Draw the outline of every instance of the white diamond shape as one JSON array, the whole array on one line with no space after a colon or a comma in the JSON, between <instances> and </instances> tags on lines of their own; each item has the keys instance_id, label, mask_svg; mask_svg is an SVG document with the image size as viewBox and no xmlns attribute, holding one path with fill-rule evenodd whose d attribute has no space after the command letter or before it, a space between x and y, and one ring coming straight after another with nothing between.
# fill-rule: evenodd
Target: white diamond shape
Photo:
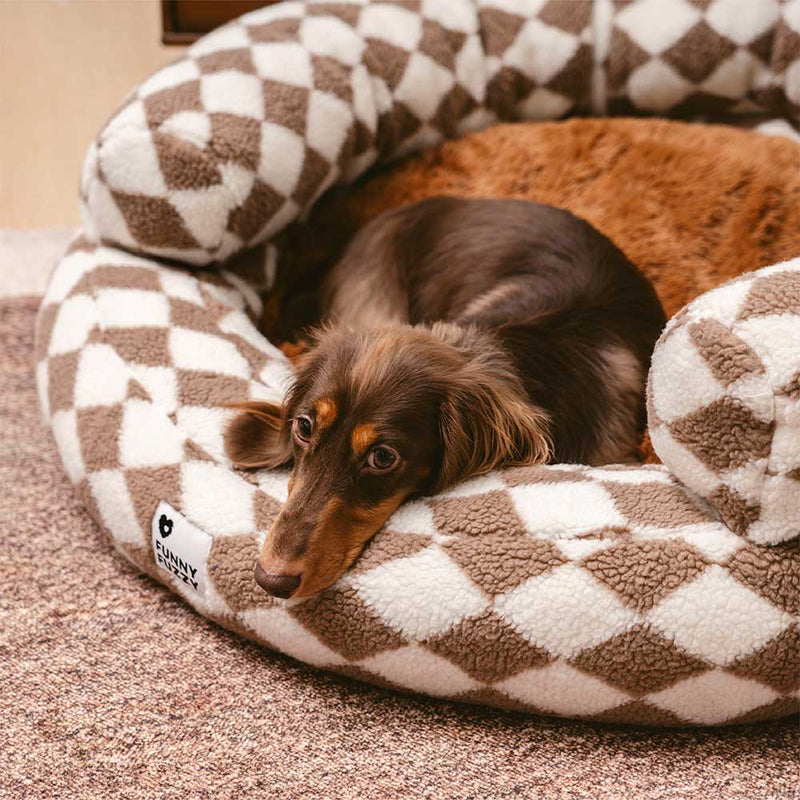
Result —
<instances>
[{"instance_id":1,"label":"white diamond shape","mask_svg":"<svg viewBox=\"0 0 800 800\"><path fill-rule=\"evenodd\" d=\"M309 145L330 161L336 161L342 145L352 124L353 118L351 106L340 99L326 92L314 90L309 95L306 125L306 135Z\"/></svg>"},{"instance_id":2,"label":"white diamond shape","mask_svg":"<svg viewBox=\"0 0 800 800\"><path fill-rule=\"evenodd\" d=\"M181 462L183 455L183 437L180 432L165 414L163 410L144 400L135 399L124 403L123 420L120 435L120 465L129 468L148 467Z\"/></svg>"},{"instance_id":3,"label":"white diamond shape","mask_svg":"<svg viewBox=\"0 0 800 800\"><path fill-rule=\"evenodd\" d=\"M619 601L613 592L603 586L582 567L569 563L530 579L506 594L495 599L495 609L524 636L530 641L554 654L569 657L584 649L592 647L622 632L637 621L637 614Z\"/></svg>"},{"instance_id":4,"label":"white diamond shape","mask_svg":"<svg viewBox=\"0 0 800 800\"><path fill-rule=\"evenodd\" d=\"M540 20L533 18L528 20L518 33L514 42L505 52L503 56L504 63L535 79L539 83L544 84L560 72L578 48L580 42L577 36L555 27L544 24Z\"/></svg>"},{"instance_id":5,"label":"white diamond shape","mask_svg":"<svg viewBox=\"0 0 800 800\"><path fill-rule=\"evenodd\" d=\"M696 411L724 396L725 391L713 375L705 358L700 355L690 338L689 327L685 325L671 332L668 337L660 342L653 354L650 375L653 403L658 417L666 423Z\"/></svg>"},{"instance_id":6,"label":"white diamond shape","mask_svg":"<svg viewBox=\"0 0 800 800\"><path fill-rule=\"evenodd\" d=\"M627 6L615 17L614 25L626 32L632 40L653 55L663 52L685 35L703 17L698 10L683 0L670 0L669 8L665 10L663 0L640 0Z\"/></svg>"},{"instance_id":7,"label":"white diamond shape","mask_svg":"<svg viewBox=\"0 0 800 800\"><path fill-rule=\"evenodd\" d=\"M772 385L778 387L787 385L800 370L800 316L790 313L754 316L737 323L733 332L742 338L758 355L765 367Z\"/></svg>"},{"instance_id":8,"label":"white diamond shape","mask_svg":"<svg viewBox=\"0 0 800 800\"><path fill-rule=\"evenodd\" d=\"M453 663L417 646L411 646L383 652L357 663L357 666L379 675L398 686L435 696L454 696L477 688L481 685L471 678Z\"/></svg>"},{"instance_id":9,"label":"white diamond shape","mask_svg":"<svg viewBox=\"0 0 800 800\"><path fill-rule=\"evenodd\" d=\"M422 26L422 21L419 15L412 11L396 6L391 6L387 4L375 3L364 7L361 12L358 23L358 32L364 38L376 38L390 43L401 49L412 50L418 45L421 36Z\"/></svg>"},{"instance_id":10,"label":"white diamond shape","mask_svg":"<svg viewBox=\"0 0 800 800\"><path fill-rule=\"evenodd\" d=\"M440 497L463 497L484 494L492 491L505 489L505 485L497 472L490 473L466 480L443 492L438 495Z\"/></svg>"},{"instance_id":11,"label":"white diamond shape","mask_svg":"<svg viewBox=\"0 0 800 800\"><path fill-rule=\"evenodd\" d=\"M618 511L609 493L599 484L589 481L572 483L547 483L516 486L509 489L515 508L531 534L557 538L571 538L599 528L625 525L625 519Z\"/></svg>"},{"instance_id":12,"label":"white diamond shape","mask_svg":"<svg viewBox=\"0 0 800 800\"><path fill-rule=\"evenodd\" d=\"M108 138L98 152L98 157L106 183L112 190L158 197L166 195L166 186L161 169L157 152L150 133L146 130L133 133L127 130L127 135L121 135Z\"/></svg>"},{"instance_id":13,"label":"white diamond shape","mask_svg":"<svg viewBox=\"0 0 800 800\"><path fill-rule=\"evenodd\" d=\"M693 85L682 77L671 67L659 59L654 59L633 72L628 82L628 92L631 99L639 108L655 112L664 112L675 106L688 96L694 89Z\"/></svg>"},{"instance_id":14,"label":"white diamond shape","mask_svg":"<svg viewBox=\"0 0 800 800\"><path fill-rule=\"evenodd\" d=\"M404 104L423 121L430 120L438 109L442 99L454 85L455 79L451 71L441 66L424 54L416 52L411 55L402 79L395 92L395 99Z\"/></svg>"},{"instance_id":15,"label":"white diamond shape","mask_svg":"<svg viewBox=\"0 0 800 800\"><path fill-rule=\"evenodd\" d=\"M182 328L171 328L169 332L169 349L175 366L183 369L215 372L245 378L251 377L249 364L232 342L213 335Z\"/></svg>"},{"instance_id":16,"label":"white diamond shape","mask_svg":"<svg viewBox=\"0 0 800 800\"><path fill-rule=\"evenodd\" d=\"M225 230L234 201L228 188L222 184L199 189L174 191L170 197L170 202L180 215L187 230L201 246L209 248L216 246Z\"/></svg>"},{"instance_id":17,"label":"white diamond shape","mask_svg":"<svg viewBox=\"0 0 800 800\"><path fill-rule=\"evenodd\" d=\"M789 622L789 616L744 586L719 565L711 565L697 579L680 587L648 613L647 619L687 652L719 665L725 665L765 644L780 632Z\"/></svg>"},{"instance_id":18,"label":"white diamond shape","mask_svg":"<svg viewBox=\"0 0 800 800\"><path fill-rule=\"evenodd\" d=\"M103 523L117 542L136 544L144 544L145 536L138 522L124 476L120 470L103 470L89 475L88 481Z\"/></svg>"},{"instance_id":19,"label":"white diamond shape","mask_svg":"<svg viewBox=\"0 0 800 800\"><path fill-rule=\"evenodd\" d=\"M87 345L80 354L74 389L74 402L77 409L101 405L112 405L123 400L127 393L127 387L130 376L125 363L110 346L103 344Z\"/></svg>"},{"instance_id":20,"label":"white diamond shape","mask_svg":"<svg viewBox=\"0 0 800 800\"><path fill-rule=\"evenodd\" d=\"M759 519L749 526L747 533L748 538L759 544L775 544L781 541L788 540L800 532L800 491L796 480L780 475L778 476L766 476L761 497L761 513Z\"/></svg>"},{"instance_id":21,"label":"white diamond shape","mask_svg":"<svg viewBox=\"0 0 800 800\"><path fill-rule=\"evenodd\" d=\"M97 261L93 253L88 253L84 251L75 251L64 256L58 264L52 275L43 300L43 306L53 303L63 301L85 273L97 266Z\"/></svg>"},{"instance_id":22,"label":"white diamond shape","mask_svg":"<svg viewBox=\"0 0 800 800\"><path fill-rule=\"evenodd\" d=\"M384 622L412 639L421 640L445 631L466 617L477 615L488 605L486 598L458 566L437 547L433 546L409 557L389 561L355 578L353 584L366 604L375 610Z\"/></svg>"},{"instance_id":23,"label":"white diamond shape","mask_svg":"<svg viewBox=\"0 0 800 800\"><path fill-rule=\"evenodd\" d=\"M225 466L207 462L187 462L181 466L182 490L182 509L185 515L200 527L212 535L231 535L249 533L255 530L252 499L256 488Z\"/></svg>"},{"instance_id":24,"label":"white diamond shape","mask_svg":"<svg viewBox=\"0 0 800 800\"><path fill-rule=\"evenodd\" d=\"M748 0L716 0L707 10L705 16L706 21L719 33L740 45L744 45L753 41L775 25L780 15L779 3Z\"/></svg>"},{"instance_id":25,"label":"white diamond shape","mask_svg":"<svg viewBox=\"0 0 800 800\"><path fill-rule=\"evenodd\" d=\"M89 295L79 294L65 300L58 310L51 334L48 351L50 355L65 353L79 349L85 344L90 331L97 323L95 303Z\"/></svg>"},{"instance_id":26,"label":"white diamond shape","mask_svg":"<svg viewBox=\"0 0 800 800\"><path fill-rule=\"evenodd\" d=\"M149 395L154 405L160 408L162 412L168 414L174 412L178 405L177 379L173 369L168 367L155 367L129 362L128 366L135 379L142 385Z\"/></svg>"},{"instance_id":27,"label":"white diamond shape","mask_svg":"<svg viewBox=\"0 0 800 800\"><path fill-rule=\"evenodd\" d=\"M711 725L725 722L749 711L769 703L778 697L777 693L758 681L740 678L720 670L713 670L682 681L662 691L648 696L647 701L661 708L674 713L685 720L699 724Z\"/></svg>"},{"instance_id":28,"label":"white diamond shape","mask_svg":"<svg viewBox=\"0 0 800 800\"><path fill-rule=\"evenodd\" d=\"M198 111L181 111L169 117L158 127L160 131L187 141L202 149L206 147L211 137L211 120L208 114Z\"/></svg>"},{"instance_id":29,"label":"white diamond shape","mask_svg":"<svg viewBox=\"0 0 800 800\"><path fill-rule=\"evenodd\" d=\"M428 535L434 535L436 531L432 509L423 499L404 504L390 517L385 526L387 530L399 533L410 533Z\"/></svg>"},{"instance_id":30,"label":"white diamond shape","mask_svg":"<svg viewBox=\"0 0 800 800\"><path fill-rule=\"evenodd\" d=\"M217 461L227 462L224 441L224 429L231 416L231 412L222 408L211 408L203 406L186 405L179 408L177 412L177 425L186 437L198 445L210 456Z\"/></svg>"},{"instance_id":31,"label":"white diamond shape","mask_svg":"<svg viewBox=\"0 0 800 800\"><path fill-rule=\"evenodd\" d=\"M197 279L183 270L175 268L163 267L158 271L159 280L164 293L169 297L181 299L201 306L205 305L203 298L200 291Z\"/></svg>"},{"instance_id":32,"label":"white diamond shape","mask_svg":"<svg viewBox=\"0 0 800 800\"><path fill-rule=\"evenodd\" d=\"M226 113L263 120L264 112L263 84L261 80L255 75L243 73L237 70L225 70L202 76L200 82L200 92L202 105L208 113Z\"/></svg>"},{"instance_id":33,"label":"white diamond shape","mask_svg":"<svg viewBox=\"0 0 800 800\"><path fill-rule=\"evenodd\" d=\"M242 621L255 632L258 638L264 640L273 648L305 663L328 667L345 663L345 659L323 644L317 637L294 618L283 605L273 607L247 610L242 613Z\"/></svg>"},{"instance_id":34,"label":"white diamond shape","mask_svg":"<svg viewBox=\"0 0 800 800\"><path fill-rule=\"evenodd\" d=\"M515 699L542 710L565 716L587 716L599 713L627 702L631 699L629 695L596 678L579 671L562 661L557 661L542 668L523 671L495 686Z\"/></svg>"},{"instance_id":35,"label":"white diamond shape","mask_svg":"<svg viewBox=\"0 0 800 800\"><path fill-rule=\"evenodd\" d=\"M348 25L343 21L332 16L307 17L302 20L300 27L300 40L305 48L314 55L333 58L344 64L354 66L360 62L364 46L364 40Z\"/></svg>"},{"instance_id":36,"label":"white diamond shape","mask_svg":"<svg viewBox=\"0 0 800 800\"><path fill-rule=\"evenodd\" d=\"M80 438L78 434L76 414L75 410L59 410L53 414L51 425L54 437L61 455L63 465L72 483L77 484L85 474L85 468L82 455Z\"/></svg>"},{"instance_id":37,"label":"white diamond shape","mask_svg":"<svg viewBox=\"0 0 800 800\"><path fill-rule=\"evenodd\" d=\"M553 92L543 87L539 87L529 94L527 98L518 104L519 115L526 119L543 120L550 120L559 118L569 110L572 105L572 100L564 95Z\"/></svg>"},{"instance_id":38,"label":"white diamond shape","mask_svg":"<svg viewBox=\"0 0 800 800\"><path fill-rule=\"evenodd\" d=\"M283 126L271 123L263 123L261 128L260 161L259 176L282 195L289 195L294 190L304 162L305 152L303 141L297 134Z\"/></svg>"},{"instance_id":39,"label":"white diamond shape","mask_svg":"<svg viewBox=\"0 0 800 800\"><path fill-rule=\"evenodd\" d=\"M169 325L170 310L167 298L161 292L135 289L105 288L96 292L97 313L104 328L137 328L147 326L165 327Z\"/></svg>"},{"instance_id":40,"label":"white diamond shape","mask_svg":"<svg viewBox=\"0 0 800 800\"><path fill-rule=\"evenodd\" d=\"M282 83L310 88L313 86L313 72L309 53L301 44L288 42L269 43L252 45L251 56L257 72L260 77Z\"/></svg>"}]
</instances>

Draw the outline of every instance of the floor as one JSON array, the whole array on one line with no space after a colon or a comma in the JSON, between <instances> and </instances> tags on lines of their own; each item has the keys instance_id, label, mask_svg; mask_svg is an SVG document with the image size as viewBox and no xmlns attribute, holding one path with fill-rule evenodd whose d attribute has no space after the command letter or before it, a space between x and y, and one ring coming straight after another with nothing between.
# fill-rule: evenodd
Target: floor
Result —
<instances>
[{"instance_id":1,"label":"floor","mask_svg":"<svg viewBox=\"0 0 800 800\"><path fill-rule=\"evenodd\" d=\"M185 48L161 45L161 4L156 0L0 0L0 106L3 115L0 130L0 228L68 227L78 223L77 193L81 162L88 142L132 87L160 67L179 57Z\"/></svg>"},{"instance_id":2,"label":"floor","mask_svg":"<svg viewBox=\"0 0 800 800\"><path fill-rule=\"evenodd\" d=\"M800 735L796 720L733 729L670 731L631 729L517 715L398 695L321 673L241 639L202 618L161 586L135 572L101 535L80 504L62 470L50 436L40 421L32 371L33 325L41 288L70 231L0 233L0 438L0 702L4 708L0 800L97 797L130 800L263 797L290 800L393 798L479 799L524 798L682 800L792 800L796 797Z\"/></svg>"}]
</instances>

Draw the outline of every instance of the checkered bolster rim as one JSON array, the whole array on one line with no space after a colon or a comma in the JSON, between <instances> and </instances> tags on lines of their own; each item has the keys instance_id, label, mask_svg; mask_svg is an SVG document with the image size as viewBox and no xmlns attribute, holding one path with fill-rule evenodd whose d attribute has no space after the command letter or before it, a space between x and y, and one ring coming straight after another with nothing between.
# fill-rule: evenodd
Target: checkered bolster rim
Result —
<instances>
[{"instance_id":1,"label":"checkered bolster rim","mask_svg":"<svg viewBox=\"0 0 800 800\"><path fill-rule=\"evenodd\" d=\"M135 89L91 145L84 164L81 188L84 225L89 237L139 252L200 264L218 262L277 233L333 183L350 181L375 164L501 120L559 118L571 113L696 115L759 112L795 119L800 115L800 0L763 0L745 5L738 0L642 0L632 3L604 0L436 0L345 2L287 2L253 12L197 41L182 59L158 72Z\"/></svg>"},{"instance_id":2,"label":"checkered bolster rim","mask_svg":"<svg viewBox=\"0 0 800 800\"><path fill-rule=\"evenodd\" d=\"M696 299L671 320L656 347L648 383L649 432L656 452L677 478L712 505L731 530L758 544L774 544L800 536L800 258L742 276Z\"/></svg>"},{"instance_id":3,"label":"checkered bolster rim","mask_svg":"<svg viewBox=\"0 0 800 800\"><path fill-rule=\"evenodd\" d=\"M800 555L796 541L763 546L721 523L712 508L661 466L591 468L575 465L510 469L474 479L440 495L403 505L339 583L312 599L293 603L269 598L255 586L251 571L260 545L286 497L288 476L285 472L244 473L233 470L224 453L222 433L231 413L224 404L247 397L279 400L291 372L285 358L255 330L264 292L272 282L276 255L272 245L255 249L225 269L185 271L79 238L54 271L37 322L36 374L39 396L67 472L91 514L124 556L220 624L305 662L384 686L467 702L582 719L655 725L714 725L774 718L797 711L800 686ZM780 310L775 306L800 275L798 262L765 269L706 296L675 321L659 346L664 358L689 336L693 349L676 381L688 397L671 407L662 392L670 373L651 381L651 403L674 440L709 472L709 454L698 455L688 419L716 429L699 411L740 401L758 433L766 414L755 398L765 385L787 387L792 376L779 372L798 360L796 305ZM208 556L196 566L203 578L202 593L156 564L150 532L156 509L164 501L211 538ZM774 396L772 454L789 453L797 428L797 388ZM747 499L747 483L728 470L719 481ZM737 436L735 452L751 453L751 438ZM692 384L701 364L708 384ZM775 442L784 431L787 447Z\"/></svg>"}]
</instances>

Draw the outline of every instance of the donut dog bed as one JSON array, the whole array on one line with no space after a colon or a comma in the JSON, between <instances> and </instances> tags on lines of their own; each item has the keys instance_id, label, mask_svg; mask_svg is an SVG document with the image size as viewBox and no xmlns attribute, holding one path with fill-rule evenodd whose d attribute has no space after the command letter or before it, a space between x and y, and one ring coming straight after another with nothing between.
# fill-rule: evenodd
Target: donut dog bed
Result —
<instances>
[{"instance_id":1,"label":"donut dog bed","mask_svg":"<svg viewBox=\"0 0 800 800\"><path fill-rule=\"evenodd\" d=\"M222 437L230 402L252 399L279 401L292 374L288 362L256 328L275 279L278 250L268 241L336 181L350 180L374 164L504 118L560 116L570 111L630 109L685 112L711 94L711 106L734 112L741 103L789 114L797 110L796 69L780 48L793 21L776 5L761 5L745 33L726 4L684 14L682 31L657 34L625 8L609 14L604 35L589 3L549 4L528 13L500 3L426 3L284 4L252 13L210 35L135 91L89 149L82 181L84 228L52 275L37 323L37 376L40 398L67 472L90 512L123 555L217 622L310 664L389 687L524 711L596 720L661 725L715 725L780 717L797 709L800 445L800 259L764 267L702 295L673 317L656 349L647 392L651 437L664 464L643 467L560 465L506 469L402 506L337 585L301 603L274 600L258 589L251 574L258 550L287 493L288 473L234 471L225 458ZM674 81L682 38L710 30L730 44L713 52L732 63ZM760 82L725 81L752 50L763 68ZM771 31L769 53L746 37ZM606 94L597 92L598 74L605 76Z\"/></svg>"}]
</instances>

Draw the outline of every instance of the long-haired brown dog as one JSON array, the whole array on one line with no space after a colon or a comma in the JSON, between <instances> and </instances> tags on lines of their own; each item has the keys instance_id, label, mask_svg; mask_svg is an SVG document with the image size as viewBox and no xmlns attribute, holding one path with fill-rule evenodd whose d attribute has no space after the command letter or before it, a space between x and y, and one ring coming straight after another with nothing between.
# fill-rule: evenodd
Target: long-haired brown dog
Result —
<instances>
[{"instance_id":1,"label":"long-haired brown dog","mask_svg":"<svg viewBox=\"0 0 800 800\"><path fill-rule=\"evenodd\" d=\"M324 326L316 333L314 345L299 364L295 384L282 408L259 402L246 404L228 428L226 442L231 461L242 468L293 466L288 501L273 524L256 565L256 581L277 597L308 597L336 581L393 512L410 495L436 493L461 480L504 465L557 461L598 464L631 459L644 426L643 389L652 349L666 319L651 284L609 239L567 211L525 201L433 198L383 214L362 228L326 279L321 295Z\"/></svg>"}]
</instances>

